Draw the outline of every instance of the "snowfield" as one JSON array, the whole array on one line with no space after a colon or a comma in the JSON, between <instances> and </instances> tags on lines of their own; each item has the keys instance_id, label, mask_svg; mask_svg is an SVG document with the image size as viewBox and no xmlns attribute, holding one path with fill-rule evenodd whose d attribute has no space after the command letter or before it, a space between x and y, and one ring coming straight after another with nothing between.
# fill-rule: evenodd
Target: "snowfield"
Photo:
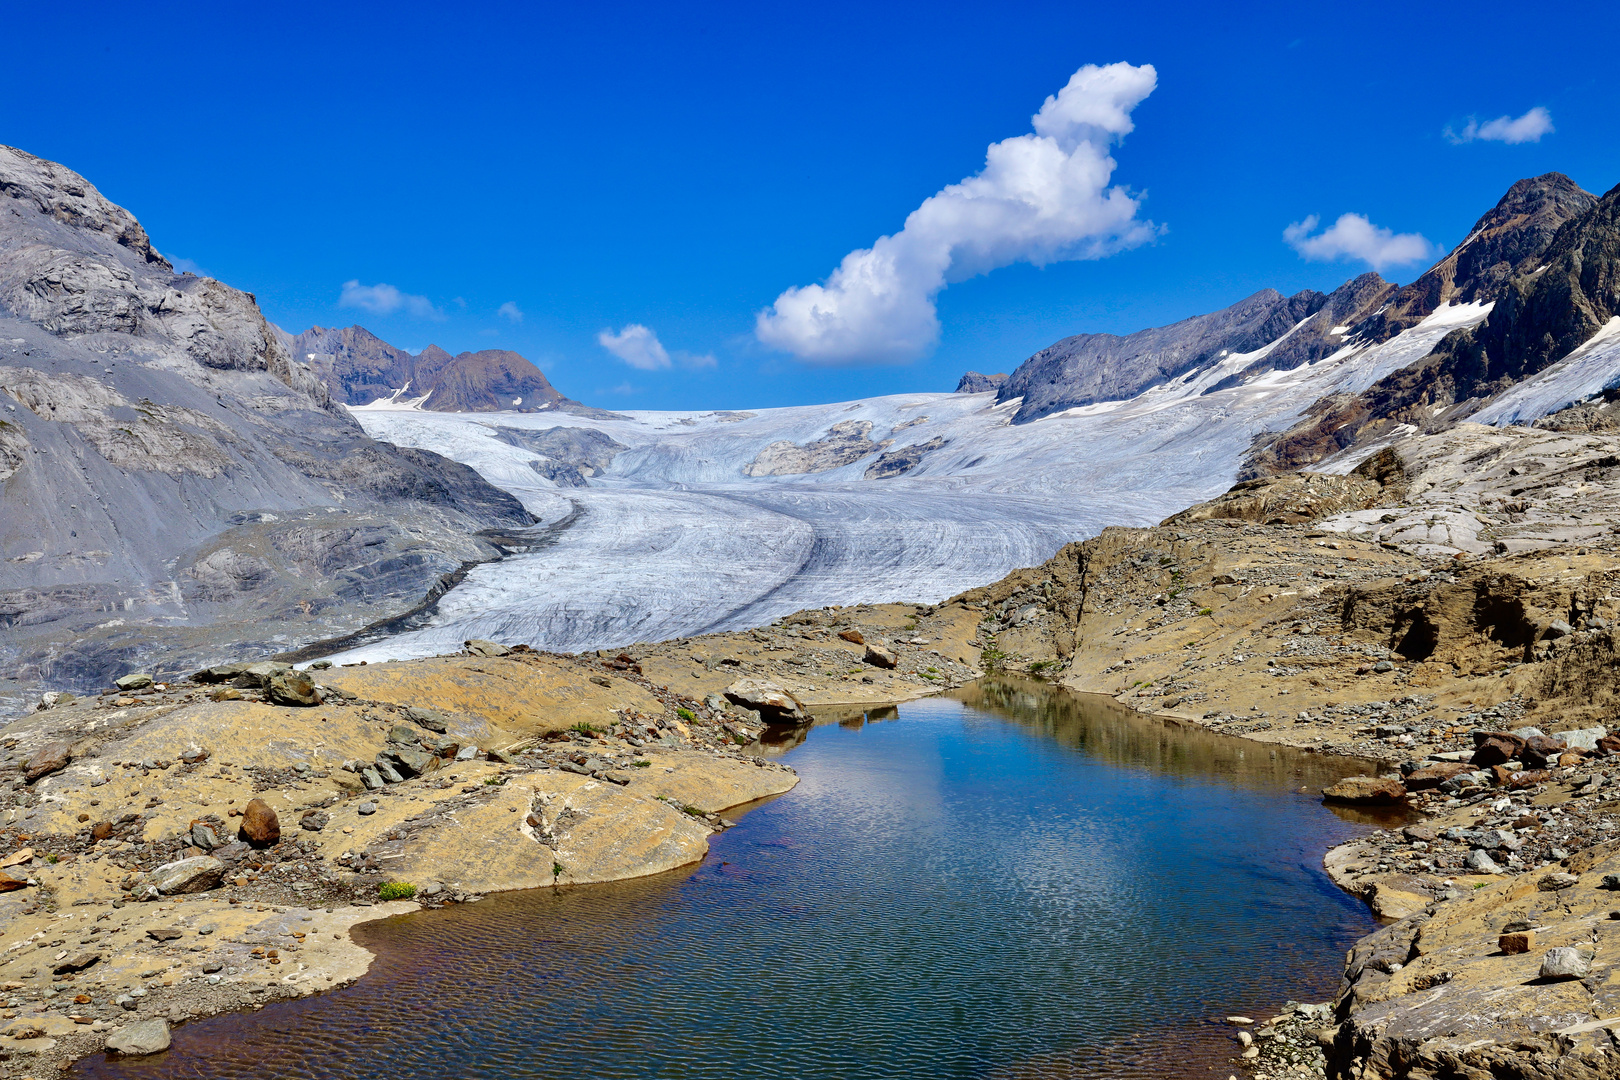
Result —
<instances>
[{"instance_id":1,"label":"snowfield","mask_svg":"<svg viewBox=\"0 0 1620 1080\"><path fill-rule=\"evenodd\" d=\"M565 414L449 414L372 405L354 413L374 438L435 451L470 465L550 523L577 514L547 547L476 568L442 601L428 626L341 654L342 661L416 657L450 651L473 636L571 652L756 625L804 607L895 600L933 602L1048 558L1065 543L1096 534L1105 524L1146 525L1227 489L1255 435L1288 427L1325 393L1354 392L1425 355L1446 332L1483 320L1489 305L1451 306L1381 346L1352 343L1311 365L1263 374L1243 385L1208 393L1217 382L1261 359L1276 344L1151 388L1130 400L1084 406L1016 427L1008 422L1018 402L995 406L993 394L914 394L742 413L632 412L607 420ZM743 471L772 442L813 443L842 421L868 422L872 440L899 448L943 440L904 476L865 479L877 449L850 464L806 475L749 477ZM497 437L497 428L541 430L558 426L591 428L628 447L584 487L558 487L530 466L538 454Z\"/></svg>"}]
</instances>

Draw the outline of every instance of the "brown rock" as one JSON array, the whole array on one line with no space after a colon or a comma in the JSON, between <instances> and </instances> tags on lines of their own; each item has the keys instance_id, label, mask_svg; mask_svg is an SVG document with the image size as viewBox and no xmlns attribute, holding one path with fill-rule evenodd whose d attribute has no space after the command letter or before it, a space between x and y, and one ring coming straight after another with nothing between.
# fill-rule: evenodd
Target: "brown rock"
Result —
<instances>
[{"instance_id":1,"label":"brown rock","mask_svg":"<svg viewBox=\"0 0 1620 1080\"><path fill-rule=\"evenodd\" d=\"M1 871L0 872L0 892L7 892L26 887L26 881Z\"/></svg>"},{"instance_id":2,"label":"brown rock","mask_svg":"<svg viewBox=\"0 0 1620 1080\"><path fill-rule=\"evenodd\" d=\"M838 632L838 637L846 641L856 644L865 644L864 636L857 630L852 629L849 629Z\"/></svg>"},{"instance_id":3,"label":"brown rock","mask_svg":"<svg viewBox=\"0 0 1620 1080\"><path fill-rule=\"evenodd\" d=\"M1553 776L1548 770L1525 770L1514 772L1509 776L1505 785L1510 790L1523 790L1551 780Z\"/></svg>"},{"instance_id":4,"label":"brown rock","mask_svg":"<svg viewBox=\"0 0 1620 1080\"><path fill-rule=\"evenodd\" d=\"M1476 745L1476 749L1470 760L1471 764L1478 768L1487 768L1498 765L1518 757L1525 745L1524 740L1510 733L1491 733Z\"/></svg>"},{"instance_id":5,"label":"brown rock","mask_svg":"<svg viewBox=\"0 0 1620 1080\"><path fill-rule=\"evenodd\" d=\"M1576 750L1570 750L1561 754L1557 760L1557 764L1561 767L1569 767L1578 766L1584 759L1586 755L1584 751Z\"/></svg>"},{"instance_id":6,"label":"brown rock","mask_svg":"<svg viewBox=\"0 0 1620 1080\"><path fill-rule=\"evenodd\" d=\"M888 669L896 668L899 661L896 653L878 643L866 643L865 652L863 658L864 662L873 666Z\"/></svg>"},{"instance_id":7,"label":"brown rock","mask_svg":"<svg viewBox=\"0 0 1620 1080\"><path fill-rule=\"evenodd\" d=\"M82 953L57 963L52 969L54 974L63 974L81 971L97 963L101 958L99 954L93 953Z\"/></svg>"},{"instance_id":8,"label":"brown rock","mask_svg":"<svg viewBox=\"0 0 1620 1080\"><path fill-rule=\"evenodd\" d=\"M320 705L323 699L309 676L301 672L291 671L271 677L266 690L266 699L270 704L295 707L310 707Z\"/></svg>"},{"instance_id":9,"label":"brown rock","mask_svg":"<svg viewBox=\"0 0 1620 1080\"><path fill-rule=\"evenodd\" d=\"M264 847L272 845L279 841L281 833L277 814L263 799L255 798L248 803L243 812L239 834L242 839L257 847Z\"/></svg>"},{"instance_id":10,"label":"brown rock","mask_svg":"<svg viewBox=\"0 0 1620 1080\"><path fill-rule=\"evenodd\" d=\"M1561 753L1567 749L1567 745L1562 739L1546 736L1533 736L1526 740L1521 756L1526 767L1532 769L1544 769L1557 760Z\"/></svg>"},{"instance_id":11,"label":"brown rock","mask_svg":"<svg viewBox=\"0 0 1620 1080\"><path fill-rule=\"evenodd\" d=\"M1501 952L1508 955L1516 955L1528 952L1534 947L1535 939L1535 931L1522 931L1511 933L1503 933L1498 940L1498 947Z\"/></svg>"},{"instance_id":12,"label":"brown rock","mask_svg":"<svg viewBox=\"0 0 1620 1080\"><path fill-rule=\"evenodd\" d=\"M1598 740L1596 745L1597 751L1600 755L1609 756L1620 752L1620 735L1609 734Z\"/></svg>"},{"instance_id":13,"label":"brown rock","mask_svg":"<svg viewBox=\"0 0 1620 1080\"><path fill-rule=\"evenodd\" d=\"M27 763L25 775L27 782L31 783L44 776L64 768L70 761L69 744L61 741L52 741L41 747Z\"/></svg>"},{"instance_id":14,"label":"brown rock","mask_svg":"<svg viewBox=\"0 0 1620 1080\"><path fill-rule=\"evenodd\" d=\"M1355 776L1346 778L1324 790L1323 795L1325 802L1365 805L1385 805L1403 803L1407 794L1406 789L1400 781L1382 779L1370 776Z\"/></svg>"},{"instance_id":15,"label":"brown rock","mask_svg":"<svg viewBox=\"0 0 1620 1080\"><path fill-rule=\"evenodd\" d=\"M1446 781L1458 775L1473 771L1473 767L1462 763L1450 762L1439 762L1416 770L1405 777L1404 782L1407 789L1411 791L1418 791L1436 788Z\"/></svg>"},{"instance_id":16,"label":"brown rock","mask_svg":"<svg viewBox=\"0 0 1620 1080\"><path fill-rule=\"evenodd\" d=\"M107 839L112 835L113 830L113 826L111 822L103 821L94 825L91 830L91 836L93 840L99 841Z\"/></svg>"}]
</instances>

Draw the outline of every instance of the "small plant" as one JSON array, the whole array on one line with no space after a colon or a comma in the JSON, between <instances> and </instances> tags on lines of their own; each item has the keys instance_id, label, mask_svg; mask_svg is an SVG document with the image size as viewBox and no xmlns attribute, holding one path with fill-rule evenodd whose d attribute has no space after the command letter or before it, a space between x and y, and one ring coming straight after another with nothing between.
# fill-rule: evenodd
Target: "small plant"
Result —
<instances>
[{"instance_id":1,"label":"small plant","mask_svg":"<svg viewBox=\"0 0 1620 1080\"><path fill-rule=\"evenodd\" d=\"M1199 610L1198 614L1201 616L1211 616L1213 612L1211 608L1206 607Z\"/></svg>"},{"instance_id":2,"label":"small plant","mask_svg":"<svg viewBox=\"0 0 1620 1080\"><path fill-rule=\"evenodd\" d=\"M56 864L60 861L60 857L55 854L47 854L45 857L46 861L51 864Z\"/></svg>"},{"instance_id":3,"label":"small plant","mask_svg":"<svg viewBox=\"0 0 1620 1080\"><path fill-rule=\"evenodd\" d=\"M696 720L696 714L692 711L684 707L676 708L676 714L681 720L689 723Z\"/></svg>"},{"instance_id":4,"label":"small plant","mask_svg":"<svg viewBox=\"0 0 1620 1080\"><path fill-rule=\"evenodd\" d=\"M1029 671L1033 673L1042 671L1048 668L1057 666L1057 661L1053 660L1041 660L1033 662L1029 666Z\"/></svg>"},{"instance_id":5,"label":"small plant","mask_svg":"<svg viewBox=\"0 0 1620 1080\"><path fill-rule=\"evenodd\" d=\"M918 672L919 677L933 681L939 678L938 674L933 674L927 671Z\"/></svg>"},{"instance_id":6,"label":"small plant","mask_svg":"<svg viewBox=\"0 0 1620 1080\"><path fill-rule=\"evenodd\" d=\"M597 733L599 729L585 721L580 721L573 725L569 730L582 735L593 735Z\"/></svg>"},{"instance_id":7,"label":"small plant","mask_svg":"<svg viewBox=\"0 0 1620 1080\"><path fill-rule=\"evenodd\" d=\"M504 776L486 777L483 782L484 786L503 786L507 781L507 777Z\"/></svg>"},{"instance_id":8,"label":"small plant","mask_svg":"<svg viewBox=\"0 0 1620 1080\"><path fill-rule=\"evenodd\" d=\"M560 877L560 875L565 871L563 865L559 862L554 861L552 869L553 875L554 885Z\"/></svg>"},{"instance_id":9,"label":"small plant","mask_svg":"<svg viewBox=\"0 0 1620 1080\"><path fill-rule=\"evenodd\" d=\"M700 809L693 805L689 804L681 806L681 811L691 816L699 817L704 816L704 812Z\"/></svg>"},{"instance_id":10,"label":"small plant","mask_svg":"<svg viewBox=\"0 0 1620 1080\"><path fill-rule=\"evenodd\" d=\"M650 760L641 760L632 762L632 767L639 768L648 768L652 764Z\"/></svg>"},{"instance_id":11,"label":"small plant","mask_svg":"<svg viewBox=\"0 0 1620 1080\"><path fill-rule=\"evenodd\" d=\"M980 657L981 665L985 671L990 672L998 670L1006 659L1006 654L993 646L983 650Z\"/></svg>"},{"instance_id":12,"label":"small plant","mask_svg":"<svg viewBox=\"0 0 1620 1080\"><path fill-rule=\"evenodd\" d=\"M416 895L417 889L414 884L403 882L389 882L381 885L379 889L379 899L384 902L388 901L410 899Z\"/></svg>"}]
</instances>

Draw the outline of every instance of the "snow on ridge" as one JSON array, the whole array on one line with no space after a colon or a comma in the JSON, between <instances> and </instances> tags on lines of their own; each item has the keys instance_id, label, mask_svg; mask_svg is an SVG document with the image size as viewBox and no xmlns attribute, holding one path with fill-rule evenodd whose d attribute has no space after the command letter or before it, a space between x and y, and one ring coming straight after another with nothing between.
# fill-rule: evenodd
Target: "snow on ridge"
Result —
<instances>
[{"instance_id":1,"label":"snow on ridge","mask_svg":"<svg viewBox=\"0 0 1620 1080\"><path fill-rule=\"evenodd\" d=\"M1468 417L1470 421L1497 426L1525 424L1620 386L1620 316L1609 320L1596 334L1561 360L1511 388L1495 401Z\"/></svg>"}]
</instances>

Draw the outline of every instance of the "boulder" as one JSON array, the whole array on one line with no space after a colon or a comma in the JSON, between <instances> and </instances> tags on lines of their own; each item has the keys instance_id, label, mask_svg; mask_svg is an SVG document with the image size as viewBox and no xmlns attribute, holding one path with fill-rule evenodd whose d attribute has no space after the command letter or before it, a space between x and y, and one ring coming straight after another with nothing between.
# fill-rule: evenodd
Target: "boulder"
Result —
<instances>
[{"instance_id":1,"label":"boulder","mask_svg":"<svg viewBox=\"0 0 1620 1080\"><path fill-rule=\"evenodd\" d=\"M36 711L44 711L54 708L68 706L78 701L74 694L64 691L48 691L43 694L36 706Z\"/></svg>"},{"instance_id":2,"label":"boulder","mask_svg":"<svg viewBox=\"0 0 1620 1080\"><path fill-rule=\"evenodd\" d=\"M114 686L119 690L127 692L149 688L155 684L151 674L139 673L132 673L119 678L114 681Z\"/></svg>"},{"instance_id":3,"label":"boulder","mask_svg":"<svg viewBox=\"0 0 1620 1080\"><path fill-rule=\"evenodd\" d=\"M1475 849L1469 853L1465 860L1465 866L1472 872L1482 874L1501 874L1501 868L1484 849Z\"/></svg>"},{"instance_id":4,"label":"boulder","mask_svg":"<svg viewBox=\"0 0 1620 1080\"><path fill-rule=\"evenodd\" d=\"M1408 774L1403 780L1408 791L1421 791L1436 788L1452 778L1472 771L1471 766L1453 762L1439 762L1422 767Z\"/></svg>"},{"instance_id":5,"label":"boulder","mask_svg":"<svg viewBox=\"0 0 1620 1080\"><path fill-rule=\"evenodd\" d=\"M3 871L0 871L0 892L8 892L23 888L27 886L27 882L24 878L15 877Z\"/></svg>"},{"instance_id":6,"label":"boulder","mask_svg":"<svg viewBox=\"0 0 1620 1080\"><path fill-rule=\"evenodd\" d=\"M84 952L62 960L54 965L52 969L53 973L60 975L82 971L99 962L102 957L97 953Z\"/></svg>"},{"instance_id":7,"label":"boulder","mask_svg":"<svg viewBox=\"0 0 1620 1080\"><path fill-rule=\"evenodd\" d=\"M211 826L199 820L191 825L190 834L191 843L204 851L211 851L220 846L219 838Z\"/></svg>"},{"instance_id":8,"label":"boulder","mask_svg":"<svg viewBox=\"0 0 1620 1080\"><path fill-rule=\"evenodd\" d=\"M1556 737L1563 740L1567 747L1572 750L1595 751L1599 741L1607 735L1606 729L1602 727L1587 728L1561 732L1556 733Z\"/></svg>"},{"instance_id":9,"label":"boulder","mask_svg":"<svg viewBox=\"0 0 1620 1080\"><path fill-rule=\"evenodd\" d=\"M274 677L293 671L290 665L268 661L261 661L241 665L233 681L234 685L241 688L266 688Z\"/></svg>"},{"instance_id":10,"label":"boulder","mask_svg":"<svg viewBox=\"0 0 1620 1080\"><path fill-rule=\"evenodd\" d=\"M865 640L860 631L853 629L846 629L838 633L838 637L851 643L865 645Z\"/></svg>"},{"instance_id":11,"label":"boulder","mask_svg":"<svg viewBox=\"0 0 1620 1080\"><path fill-rule=\"evenodd\" d=\"M1591 950L1574 947L1559 947L1550 950L1545 954L1539 972L1539 978L1550 980L1584 979L1590 972L1593 954Z\"/></svg>"},{"instance_id":12,"label":"boulder","mask_svg":"<svg viewBox=\"0 0 1620 1080\"><path fill-rule=\"evenodd\" d=\"M92 828L90 834L93 841L101 841L110 838L113 832L114 827L112 823L107 821L102 821L96 823Z\"/></svg>"},{"instance_id":13,"label":"boulder","mask_svg":"<svg viewBox=\"0 0 1620 1080\"><path fill-rule=\"evenodd\" d=\"M243 812L239 833L242 839L256 847L264 847L272 845L279 841L281 834L278 815L263 799L255 798L248 803Z\"/></svg>"},{"instance_id":14,"label":"boulder","mask_svg":"<svg viewBox=\"0 0 1620 1080\"><path fill-rule=\"evenodd\" d=\"M764 680L754 679L742 679L727 687L724 692L726 698L735 704L758 713L765 723L800 726L811 722L798 700L782 687Z\"/></svg>"},{"instance_id":15,"label":"boulder","mask_svg":"<svg viewBox=\"0 0 1620 1080\"><path fill-rule=\"evenodd\" d=\"M1563 739L1542 735L1526 737L1524 749L1520 752L1522 760L1528 769L1544 769L1556 762L1558 758L1568 747Z\"/></svg>"},{"instance_id":16,"label":"boulder","mask_svg":"<svg viewBox=\"0 0 1620 1080\"><path fill-rule=\"evenodd\" d=\"M1406 787L1399 781L1369 776L1351 776L1323 790L1324 802L1358 805L1387 805L1404 803L1407 793Z\"/></svg>"},{"instance_id":17,"label":"boulder","mask_svg":"<svg viewBox=\"0 0 1620 1080\"><path fill-rule=\"evenodd\" d=\"M317 809L306 812L300 819L300 826L303 830L319 832L330 822L330 813Z\"/></svg>"},{"instance_id":18,"label":"boulder","mask_svg":"<svg viewBox=\"0 0 1620 1080\"><path fill-rule=\"evenodd\" d=\"M1610 734L1605 735L1597 740L1593 751L1599 755L1608 756L1620 753L1620 734Z\"/></svg>"},{"instance_id":19,"label":"boulder","mask_svg":"<svg viewBox=\"0 0 1620 1080\"><path fill-rule=\"evenodd\" d=\"M470 655L485 657L503 657L509 655L513 650L495 642L479 639L464 641L464 647Z\"/></svg>"},{"instance_id":20,"label":"boulder","mask_svg":"<svg viewBox=\"0 0 1620 1080\"><path fill-rule=\"evenodd\" d=\"M218 885L223 875L225 866L219 859L206 855L189 857L157 867L146 876L147 883L163 895L189 894L205 891Z\"/></svg>"},{"instance_id":21,"label":"boulder","mask_svg":"<svg viewBox=\"0 0 1620 1080\"><path fill-rule=\"evenodd\" d=\"M162 1019L152 1019L126 1025L108 1037L105 1046L108 1053L130 1056L149 1055L168 1049L171 1043L170 1029L167 1021Z\"/></svg>"},{"instance_id":22,"label":"boulder","mask_svg":"<svg viewBox=\"0 0 1620 1080\"><path fill-rule=\"evenodd\" d=\"M69 744L63 741L51 741L42 746L28 761L25 771L25 780L31 783L46 775L60 770L68 764L71 758Z\"/></svg>"},{"instance_id":23,"label":"boulder","mask_svg":"<svg viewBox=\"0 0 1620 1080\"><path fill-rule=\"evenodd\" d=\"M193 744L180 754L180 760L186 764L200 764L208 759L210 755L208 750Z\"/></svg>"},{"instance_id":24,"label":"boulder","mask_svg":"<svg viewBox=\"0 0 1620 1080\"><path fill-rule=\"evenodd\" d=\"M447 731L448 721L444 714L436 710L407 706L402 711L406 719L430 731L442 734Z\"/></svg>"},{"instance_id":25,"label":"boulder","mask_svg":"<svg viewBox=\"0 0 1620 1080\"><path fill-rule=\"evenodd\" d=\"M309 707L321 704L322 696L309 676L301 672L288 671L274 676L269 680L266 690L266 699L270 704L294 707Z\"/></svg>"},{"instance_id":26,"label":"boulder","mask_svg":"<svg viewBox=\"0 0 1620 1080\"><path fill-rule=\"evenodd\" d=\"M245 671L251 664L244 662L215 665L198 671L190 677L193 682L211 684L227 682L235 679Z\"/></svg>"},{"instance_id":27,"label":"boulder","mask_svg":"<svg viewBox=\"0 0 1620 1080\"><path fill-rule=\"evenodd\" d=\"M1476 739L1476 748L1469 761L1478 768L1489 768L1517 758L1525 746L1525 740L1515 735L1505 732L1486 733Z\"/></svg>"},{"instance_id":28,"label":"boulder","mask_svg":"<svg viewBox=\"0 0 1620 1080\"><path fill-rule=\"evenodd\" d=\"M888 669L897 667L899 660L898 655L886 647L874 642L865 643L864 662L873 666Z\"/></svg>"},{"instance_id":29,"label":"boulder","mask_svg":"<svg viewBox=\"0 0 1620 1080\"><path fill-rule=\"evenodd\" d=\"M416 746L420 738L420 732L414 728L404 725L394 725L387 734L386 741L390 743L402 746Z\"/></svg>"}]
</instances>

